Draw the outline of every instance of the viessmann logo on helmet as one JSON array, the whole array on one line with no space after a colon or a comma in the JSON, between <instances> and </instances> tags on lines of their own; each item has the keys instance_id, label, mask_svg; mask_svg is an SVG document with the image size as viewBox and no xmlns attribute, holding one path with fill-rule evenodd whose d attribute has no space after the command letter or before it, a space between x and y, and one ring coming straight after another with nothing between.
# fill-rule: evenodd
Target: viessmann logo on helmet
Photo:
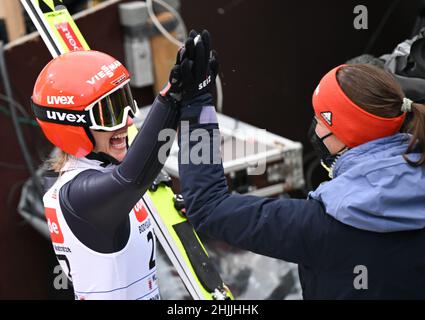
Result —
<instances>
[{"instance_id":1,"label":"viessmann logo on helmet","mask_svg":"<svg viewBox=\"0 0 425 320\"><path fill-rule=\"evenodd\" d=\"M88 84L93 85L98 81L106 77L110 78L114 76L114 72L117 68L121 66L121 64L119 61L115 60L114 62L108 65L104 65L102 66L100 71L86 81Z\"/></svg>"}]
</instances>

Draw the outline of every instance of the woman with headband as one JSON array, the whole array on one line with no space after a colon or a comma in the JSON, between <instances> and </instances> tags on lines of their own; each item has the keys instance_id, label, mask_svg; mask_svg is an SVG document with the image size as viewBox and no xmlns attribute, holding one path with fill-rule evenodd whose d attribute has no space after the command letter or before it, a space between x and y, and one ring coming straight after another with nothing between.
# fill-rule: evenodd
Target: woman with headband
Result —
<instances>
[{"instance_id":1,"label":"woman with headband","mask_svg":"<svg viewBox=\"0 0 425 320\"><path fill-rule=\"evenodd\" d=\"M298 264L304 299L370 299L425 298L425 145L425 106L413 102L405 97L403 91L390 73L370 65L343 65L333 69L322 78L313 95L314 119L309 133L312 143L333 179L322 184L305 199L274 199L228 193L222 165L212 161L219 151L210 147L210 163L180 163L181 184L189 219L196 228L212 237L223 240L237 247ZM217 121L210 101L183 107L182 117L191 112L190 132L201 128L209 131L211 139L219 139ZM198 143L180 136L181 149L199 149ZM407 126L403 126L407 113L412 113Z\"/></svg>"}]
</instances>

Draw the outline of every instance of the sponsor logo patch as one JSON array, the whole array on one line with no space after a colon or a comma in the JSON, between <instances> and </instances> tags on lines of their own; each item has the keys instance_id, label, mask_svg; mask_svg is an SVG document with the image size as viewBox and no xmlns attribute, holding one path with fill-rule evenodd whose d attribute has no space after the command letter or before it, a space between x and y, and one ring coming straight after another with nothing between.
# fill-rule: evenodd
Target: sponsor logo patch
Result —
<instances>
[{"instance_id":1,"label":"sponsor logo patch","mask_svg":"<svg viewBox=\"0 0 425 320\"><path fill-rule=\"evenodd\" d=\"M138 221L140 222L144 222L148 216L148 213L146 208L144 204L142 199L136 203L136 204L133 209L134 212Z\"/></svg>"},{"instance_id":2,"label":"sponsor logo patch","mask_svg":"<svg viewBox=\"0 0 425 320\"><path fill-rule=\"evenodd\" d=\"M207 86L211 81L211 76L208 76L207 79L202 82L198 85L198 90L201 90Z\"/></svg>"},{"instance_id":3,"label":"sponsor logo patch","mask_svg":"<svg viewBox=\"0 0 425 320\"><path fill-rule=\"evenodd\" d=\"M82 50L84 49L73 30L69 23L66 22L62 23L56 24L56 27L58 31L65 43L69 50L74 51L78 50Z\"/></svg>"},{"instance_id":4,"label":"sponsor logo patch","mask_svg":"<svg viewBox=\"0 0 425 320\"><path fill-rule=\"evenodd\" d=\"M111 82L111 84L115 85L116 86L120 84L126 80L127 78L125 74L123 74L116 79Z\"/></svg>"},{"instance_id":5,"label":"sponsor logo patch","mask_svg":"<svg viewBox=\"0 0 425 320\"><path fill-rule=\"evenodd\" d=\"M332 126L332 112L321 112L321 115L324 120L331 126Z\"/></svg>"},{"instance_id":6,"label":"sponsor logo patch","mask_svg":"<svg viewBox=\"0 0 425 320\"><path fill-rule=\"evenodd\" d=\"M114 62L108 65L104 65L100 68L102 69L94 75L89 79L86 82L91 85L95 85L96 82L106 77L111 78L114 76L114 71L122 65L119 61L115 60Z\"/></svg>"},{"instance_id":7,"label":"sponsor logo patch","mask_svg":"<svg viewBox=\"0 0 425 320\"><path fill-rule=\"evenodd\" d=\"M81 123L86 124L87 122L84 114L70 114L65 112L61 112L48 110L49 111L46 111L47 118L53 120L65 121L75 123Z\"/></svg>"},{"instance_id":8,"label":"sponsor logo patch","mask_svg":"<svg viewBox=\"0 0 425 320\"><path fill-rule=\"evenodd\" d=\"M45 208L45 215L50 233L51 238L52 242L61 244L64 243L64 239L58 220L56 210L52 208Z\"/></svg>"},{"instance_id":9,"label":"sponsor logo patch","mask_svg":"<svg viewBox=\"0 0 425 320\"><path fill-rule=\"evenodd\" d=\"M74 105L74 96L47 96L47 104L52 105L62 104L63 105Z\"/></svg>"}]
</instances>

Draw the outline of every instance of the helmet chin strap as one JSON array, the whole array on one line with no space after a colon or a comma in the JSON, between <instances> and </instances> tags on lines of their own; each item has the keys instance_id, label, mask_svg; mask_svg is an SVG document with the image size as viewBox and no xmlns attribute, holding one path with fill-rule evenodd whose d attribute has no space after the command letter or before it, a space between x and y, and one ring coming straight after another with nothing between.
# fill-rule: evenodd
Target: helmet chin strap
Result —
<instances>
[{"instance_id":1,"label":"helmet chin strap","mask_svg":"<svg viewBox=\"0 0 425 320\"><path fill-rule=\"evenodd\" d=\"M115 165L119 165L121 162L116 159L110 155L106 153L102 152L96 152L92 151L85 157L88 159L100 161L102 162L101 166L104 167L105 167L111 164Z\"/></svg>"},{"instance_id":2,"label":"helmet chin strap","mask_svg":"<svg viewBox=\"0 0 425 320\"><path fill-rule=\"evenodd\" d=\"M93 135L92 134L90 130L87 126L84 126L84 129L88 137L93 145L93 150L96 145L96 142Z\"/></svg>"}]
</instances>

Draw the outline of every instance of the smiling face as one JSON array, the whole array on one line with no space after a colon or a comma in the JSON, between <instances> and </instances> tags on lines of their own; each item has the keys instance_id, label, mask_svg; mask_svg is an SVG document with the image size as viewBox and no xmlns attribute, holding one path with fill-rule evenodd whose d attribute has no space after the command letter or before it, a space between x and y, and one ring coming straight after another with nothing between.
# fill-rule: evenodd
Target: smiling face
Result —
<instances>
[{"instance_id":1,"label":"smiling face","mask_svg":"<svg viewBox=\"0 0 425 320\"><path fill-rule=\"evenodd\" d=\"M126 141L128 129L129 126L133 124L133 121L131 117L128 117L126 125L122 128L115 131L108 132L106 131L90 130L96 142L95 147L93 150L95 152L102 152L107 154L113 157L117 160L121 162L124 158L127 152L127 145Z\"/></svg>"}]
</instances>

